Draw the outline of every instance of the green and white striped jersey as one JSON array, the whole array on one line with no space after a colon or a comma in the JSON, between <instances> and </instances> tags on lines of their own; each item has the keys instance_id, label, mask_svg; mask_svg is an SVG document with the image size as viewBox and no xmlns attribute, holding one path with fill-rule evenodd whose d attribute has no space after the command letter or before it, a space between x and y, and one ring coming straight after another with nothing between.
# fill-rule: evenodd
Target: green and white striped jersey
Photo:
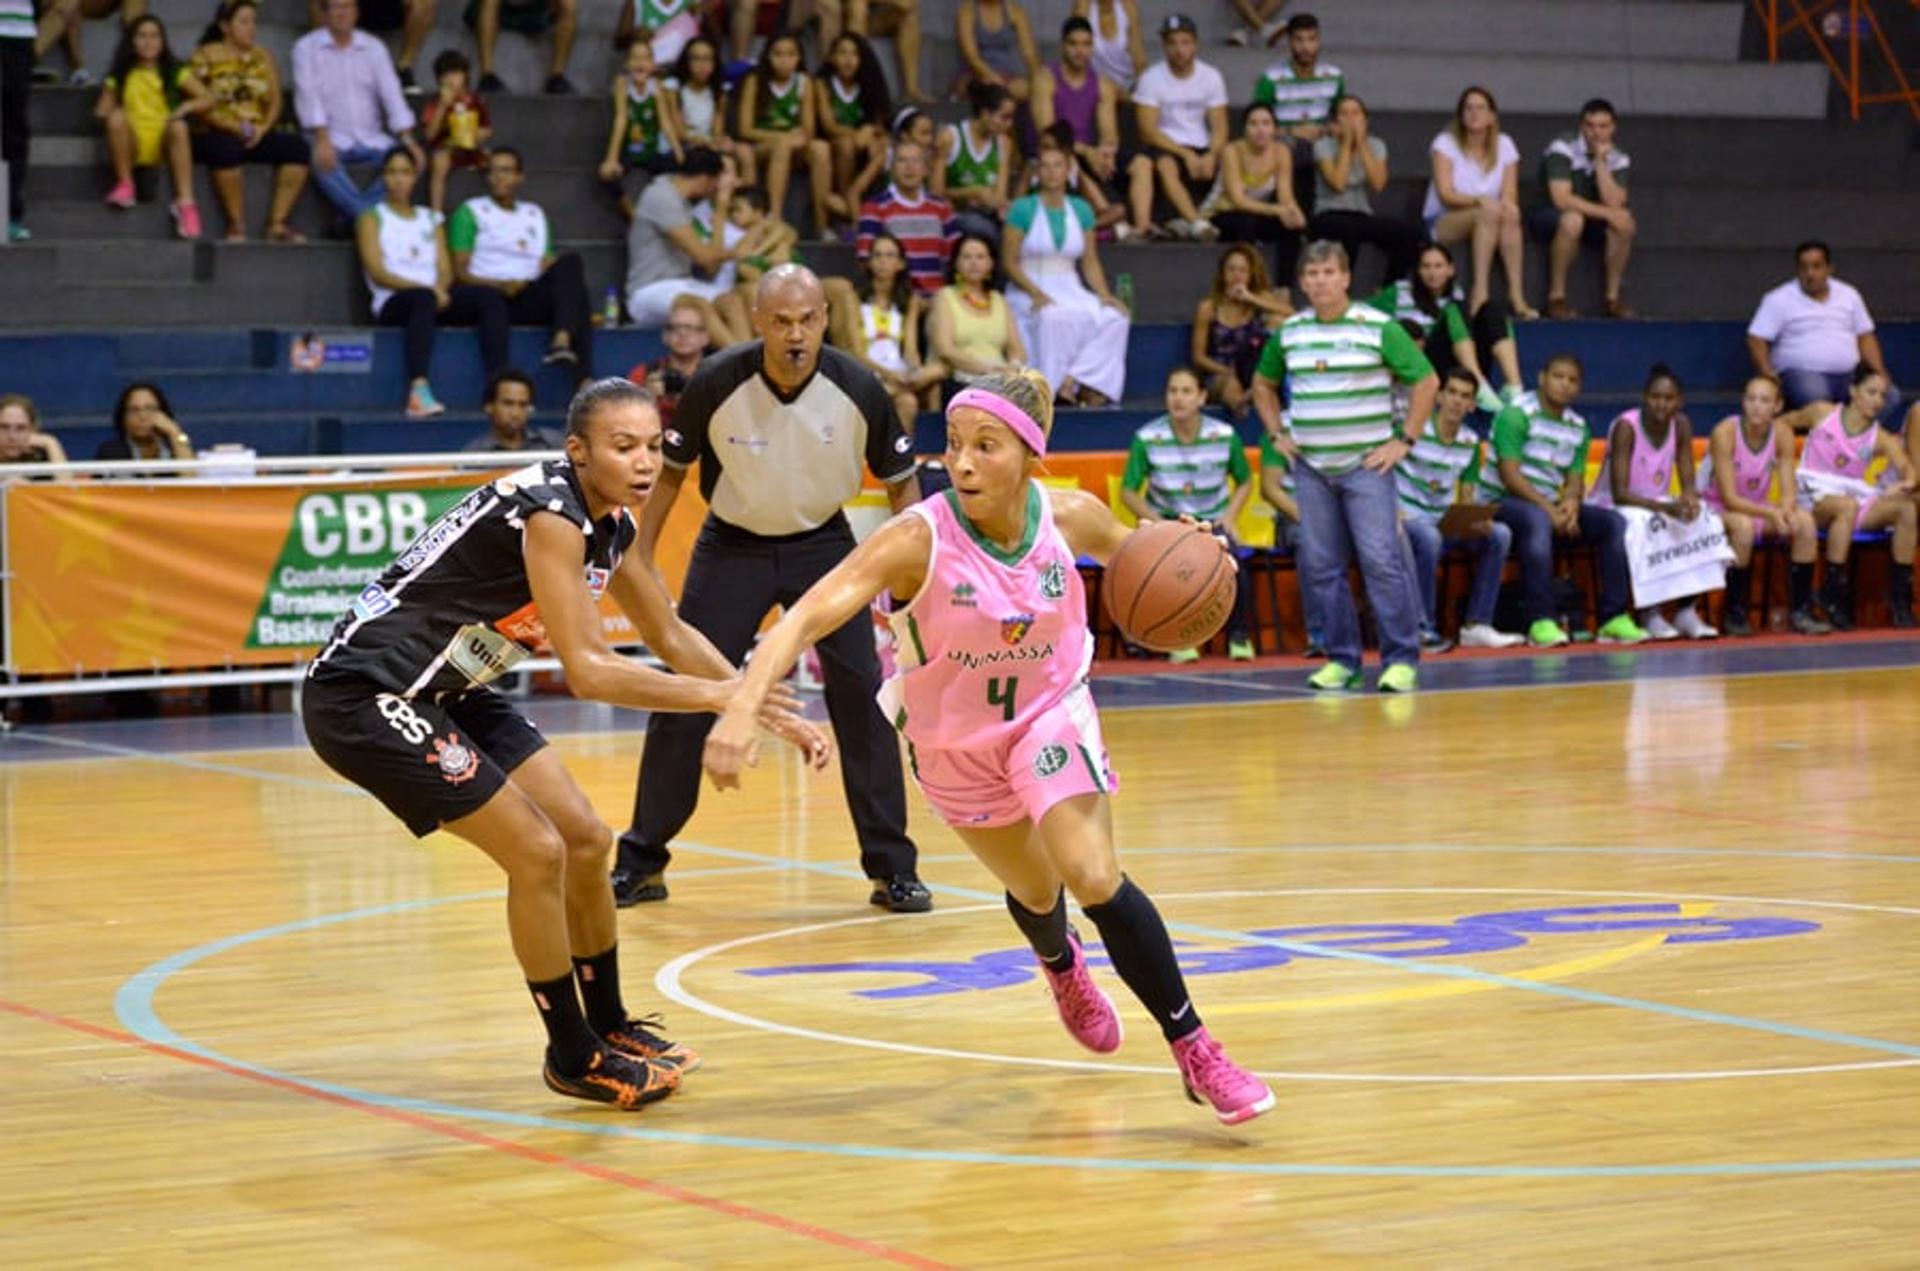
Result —
<instances>
[{"instance_id":1,"label":"green and white striped jersey","mask_svg":"<svg viewBox=\"0 0 1920 1271\"><path fill-rule=\"evenodd\" d=\"M1470 432L1462 429L1451 442L1445 441L1429 428L1416 442L1408 455L1394 471L1400 508L1406 514L1437 521L1456 500L1456 492L1465 484L1469 495L1474 495L1482 462L1480 441Z\"/></svg>"},{"instance_id":2,"label":"green and white striped jersey","mask_svg":"<svg viewBox=\"0 0 1920 1271\"><path fill-rule=\"evenodd\" d=\"M1233 489L1251 481L1251 470L1237 434L1230 424L1202 415L1198 432L1192 441L1183 441L1175 432L1170 417L1164 415L1141 427L1134 436L1122 481L1123 489L1143 490L1146 501L1158 515L1171 519L1184 514L1207 520L1218 520L1228 507Z\"/></svg>"},{"instance_id":3,"label":"green and white striped jersey","mask_svg":"<svg viewBox=\"0 0 1920 1271\"><path fill-rule=\"evenodd\" d=\"M1286 382L1291 433L1305 460L1324 473L1335 475L1355 469L1367 452L1392 438L1396 428L1392 392L1395 379L1410 385L1434 373L1431 364L1410 335L1384 312L1364 304L1352 303L1339 318L1322 322L1310 308L1286 320L1269 341L1259 363L1258 374L1272 382Z\"/></svg>"},{"instance_id":4,"label":"green and white striped jersey","mask_svg":"<svg viewBox=\"0 0 1920 1271\"><path fill-rule=\"evenodd\" d=\"M1570 473L1585 475L1590 438L1585 419L1570 408L1557 417L1543 411L1537 393L1529 392L1518 395L1496 418L1493 431L1495 460L1517 460L1524 476L1543 497L1556 500ZM1495 464L1482 466L1481 484L1495 500L1508 496Z\"/></svg>"}]
</instances>

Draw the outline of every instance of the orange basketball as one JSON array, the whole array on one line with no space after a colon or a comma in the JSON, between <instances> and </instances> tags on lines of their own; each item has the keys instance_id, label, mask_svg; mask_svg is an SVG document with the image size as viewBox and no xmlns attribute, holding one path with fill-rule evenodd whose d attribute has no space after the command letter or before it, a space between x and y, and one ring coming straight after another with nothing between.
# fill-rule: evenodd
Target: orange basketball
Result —
<instances>
[{"instance_id":1,"label":"orange basketball","mask_svg":"<svg viewBox=\"0 0 1920 1271\"><path fill-rule=\"evenodd\" d=\"M1181 521L1146 523L1130 534L1107 564L1104 583L1107 610L1129 640L1153 651L1168 652L1201 646L1223 628L1232 610L1237 590L1236 567L1224 544L1211 534Z\"/></svg>"}]
</instances>

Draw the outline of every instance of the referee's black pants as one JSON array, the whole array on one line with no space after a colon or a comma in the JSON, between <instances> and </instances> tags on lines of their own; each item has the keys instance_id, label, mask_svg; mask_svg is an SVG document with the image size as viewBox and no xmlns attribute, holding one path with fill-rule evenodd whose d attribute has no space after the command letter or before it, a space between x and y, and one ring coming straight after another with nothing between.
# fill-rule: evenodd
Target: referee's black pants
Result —
<instances>
[{"instance_id":1,"label":"referee's black pants","mask_svg":"<svg viewBox=\"0 0 1920 1271\"><path fill-rule=\"evenodd\" d=\"M863 871L873 879L914 873L918 854L906 831L905 789L897 738L874 699L881 677L871 618L864 611L816 645L822 663L825 701L839 751L843 785L858 840ZM765 614L776 604L789 606L851 551L855 542L845 518L838 515L818 528L795 535L771 537L753 534L709 515L694 547L678 610L680 617L708 638L737 667L751 647ZM701 786L703 744L715 720L711 715L657 713L651 717L643 749L632 822L618 842L618 866L644 877L664 870L671 856L667 846L695 811Z\"/></svg>"}]
</instances>

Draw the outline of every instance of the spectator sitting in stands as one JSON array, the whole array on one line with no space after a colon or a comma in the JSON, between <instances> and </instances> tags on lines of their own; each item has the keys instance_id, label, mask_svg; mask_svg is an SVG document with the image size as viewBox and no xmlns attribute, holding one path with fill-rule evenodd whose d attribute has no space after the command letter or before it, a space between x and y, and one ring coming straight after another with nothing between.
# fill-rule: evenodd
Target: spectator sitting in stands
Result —
<instances>
[{"instance_id":1,"label":"spectator sitting in stands","mask_svg":"<svg viewBox=\"0 0 1920 1271\"><path fill-rule=\"evenodd\" d=\"M88 87L98 82L98 78L86 70L84 62L84 22L103 19L118 15L123 32L147 11L147 0L46 0L35 6L40 13L33 52L35 58L43 57L56 43L63 45L67 55L70 72L68 83L74 87Z\"/></svg>"},{"instance_id":2,"label":"spectator sitting in stands","mask_svg":"<svg viewBox=\"0 0 1920 1271\"><path fill-rule=\"evenodd\" d=\"M407 94L418 92L413 66L422 43L434 24L439 0L365 0L360 19L360 29L381 34L398 31L402 33L400 52L396 62L398 81ZM328 0L309 0L309 25L315 29L327 25Z\"/></svg>"},{"instance_id":3,"label":"spectator sitting in stands","mask_svg":"<svg viewBox=\"0 0 1920 1271\"><path fill-rule=\"evenodd\" d=\"M1735 559L1727 574L1722 627L1729 636L1744 637L1755 633L1748 614L1751 591L1751 558L1755 544L1768 537L1789 542L1789 627L1800 635L1826 635L1832 628L1812 613L1812 583L1818 531L1810 511L1797 506L1795 419L1783 415L1784 395L1776 378L1756 374L1744 388L1741 414L1727 416L1712 429L1707 466L1702 470L1699 483L1704 500L1721 515Z\"/></svg>"},{"instance_id":4,"label":"spectator sitting in stands","mask_svg":"<svg viewBox=\"0 0 1920 1271\"><path fill-rule=\"evenodd\" d=\"M730 136L732 98L720 76L718 45L703 35L692 39L682 50L668 83L674 95L683 148L702 146L713 150L732 163L739 180L750 185L755 179L756 165L752 146ZM656 57L660 46L655 38Z\"/></svg>"},{"instance_id":5,"label":"spectator sitting in stands","mask_svg":"<svg viewBox=\"0 0 1920 1271\"><path fill-rule=\"evenodd\" d=\"M1067 187L1069 192L1084 199L1093 211L1095 232L1111 229L1116 242L1133 236L1131 228L1125 221L1126 209L1121 203L1110 200L1101 189L1099 182L1087 174L1074 154L1070 127L1063 121L1056 120L1038 134L1036 159L1027 165L1025 191L1030 194L1037 191L1040 182L1038 157L1050 150L1057 151L1066 157L1068 164Z\"/></svg>"},{"instance_id":6,"label":"spectator sitting in stands","mask_svg":"<svg viewBox=\"0 0 1920 1271\"><path fill-rule=\"evenodd\" d=\"M1260 254L1246 244L1234 244L1225 250L1218 261L1209 292L1196 305L1190 345L1191 363L1206 376L1208 398L1218 401L1238 419L1249 409L1252 384L1259 359L1273 328L1293 311L1289 297L1271 288Z\"/></svg>"},{"instance_id":7,"label":"spectator sitting in stands","mask_svg":"<svg viewBox=\"0 0 1920 1271\"><path fill-rule=\"evenodd\" d=\"M738 239L732 239L736 272L735 292L744 311L750 312L759 279L768 271L780 265L800 263L795 247L798 241L798 232L772 212L767 192L759 186L749 186L736 191L727 202L725 211L728 224L740 233Z\"/></svg>"},{"instance_id":8,"label":"spectator sitting in stands","mask_svg":"<svg viewBox=\"0 0 1920 1271\"><path fill-rule=\"evenodd\" d=\"M528 425L535 401L533 381L523 372L509 367L496 371L488 377L482 409L490 424L490 429L462 446L463 452L558 451L564 449L564 441L559 435Z\"/></svg>"},{"instance_id":9,"label":"spectator sitting in stands","mask_svg":"<svg viewBox=\"0 0 1920 1271\"><path fill-rule=\"evenodd\" d=\"M1437 577L1444 550L1462 549L1474 558L1473 577L1458 643L1467 648L1507 648L1526 643L1523 636L1500 632L1493 624L1501 579L1512 542L1511 528L1496 520L1474 521L1453 538L1442 530L1448 512L1465 493L1476 497L1485 459L1480 438L1464 429L1465 417L1474 410L1476 381L1464 367L1454 366L1444 374L1429 429L1422 433L1395 472L1401 520L1413 559L1413 575L1422 608L1422 649L1433 653L1452 647L1441 634L1441 616L1437 611Z\"/></svg>"},{"instance_id":10,"label":"spectator sitting in stands","mask_svg":"<svg viewBox=\"0 0 1920 1271\"><path fill-rule=\"evenodd\" d=\"M1846 395L1859 367L1869 367L1885 381L1883 422L1890 423L1901 399L1888 371L1872 318L1858 289L1832 276L1830 248L1823 242L1809 239L1795 248L1796 278L1765 293L1745 333L1748 350L1757 372L1781 379L1789 406L1797 407L1816 400L1839 400Z\"/></svg>"},{"instance_id":11,"label":"spectator sitting in stands","mask_svg":"<svg viewBox=\"0 0 1920 1271\"><path fill-rule=\"evenodd\" d=\"M1069 17L1062 28L1060 61L1051 68L1043 67L1036 77L1031 109L1037 133L1042 138L1057 125L1065 126L1077 168L1088 174L1090 180L1074 189L1094 205L1099 224L1110 223L1102 208L1108 199L1118 197L1123 176L1119 160L1118 92L1114 85L1100 77L1092 68L1093 35L1090 23L1083 17ZM1122 221L1116 228L1116 238L1121 241L1145 228Z\"/></svg>"},{"instance_id":12,"label":"spectator sitting in stands","mask_svg":"<svg viewBox=\"0 0 1920 1271\"><path fill-rule=\"evenodd\" d=\"M1176 213L1168 226L1174 237L1213 241L1220 231L1199 215L1193 197L1208 189L1219 174L1220 157L1228 142L1228 95L1220 71L1197 58L1197 30L1192 18L1177 13L1168 16L1161 25L1161 40L1165 58L1142 73L1132 92L1138 132L1160 189ZM1141 170L1137 159L1129 173L1134 225L1150 225L1152 186L1136 173Z\"/></svg>"},{"instance_id":13,"label":"spectator sitting in stands","mask_svg":"<svg viewBox=\"0 0 1920 1271\"><path fill-rule=\"evenodd\" d=\"M922 143L900 136L896 127L890 186L861 206L855 255L864 260L876 239L884 233L896 239L905 250L908 278L919 295L927 298L939 292L947 276L948 260L960 234L951 205L943 198L925 189L929 152ZM920 121L928 117L916 111L910 113Z\"/></svg>"},{"instance_id":14,"label":"spectator sitting in stands","mask_svg":"<svg viewBox=\"0 0 1920 1271\"><path fill-rule=\"evenodd\" d=\"M576 253L554 254L547 217L539 204L519 199L517 193L525 178L520 152L503 146L490 153L487 172L490 194L465 201L454 214L448 231L455 276L460 282L494 288L507 298L510 321L523 325L542 324L551 328L551 340L542 364L571 366L577 380L592 377L592 329L582 260Z\"/></svg>"},{"instance_id":15,"label":"spectator sitting in stands","mask_svg":"<svg viewBox=\"0 0 1920 1271\"><path fill-rule=\"evenodd\" d=\"M296 113L310 140L314 183L350 221L385 197L378 180L362 192L347 171L348 165L380 163L397 142L385 129L392 129L413 153L417 167L425 168L425 159L411 133L416 121L384 45L372 35L357 29L358 0L325 0L324 27L302 36L292 47Z\"/></svg>"},{"instance_id":16,"label":"spectator sitting in stands","mask_svg":"<svg viewBox=\"0 0 1920 1271\"><path fill-rule=\"evenodd\" d=\"M1041 66L1028 17L1017 0L961 0L955 14L955 33L969 91L969 100L973 100L972 87L990 84L1005 88L1017 102L1026 103L1031 96L1034 80Z\"/></svg>"},{"instance_id":17,"label":"spectator sitting in stands","mask_svg":"<svg viewBox=\"0 0 1920 1271\"><path fill-rule=\"evenodd\" d=\"M576 92L566 75L578 23L579 0L474 0L472 13L481 75L479 87L482 92L506 92L507 87L493 71L496 42L502 24L533 39L551 28L553 35L549 72L543 91L550 95L568 95Z\"/></svg>"},{"instance_id":18,"label":"spectator sitting in stands","mask_svg":"<svg viewBox=\"0 0 1920 1271\"><path fill-rule=\"evenodd\" d=\"M1603 507L1634 507L1692 523L1703 511L1697 487L1690 422L1682 410L1683 388L1676 374L1663 363L1654 364L1649 373L1640 407L1625 411L1610 425L1606 473L1588 498ZM1672 622L1656 607L1639 610L1637 619L1653 641L1715 639L1719 633L1699 616L1696 598L1682 602Z\"/></svg>"},{"instance_id":19,"label":"spectator sitting in stands","mask_svg":"<svg viewBox=\"0 0 1920 1271\"><path fill-rule=\"evenodd\" d=\"M662 328L663 354L650 363L637 366L628 372L628 379L653 391L663 426L670 426L674 409L689 380L709 352L711 342L707 322L707 310L691 298L683 298L674 303Z\"/></svg>"},{"instance_id":20,"label":"spectator sitting in stands","mask_svg":"<svg viewBox=\"0 0 1920 1271\"><path fill-rule=\"evenodd\" d=\"M829 214L844 221L855 221L866 190L884 172L893 106L885 75L871 45L862 35L843 33L833 39L815 77L817 99L815 113L831 151L836 190L827 196Z\"/></svg>"},{"instance_id":21,"label":"spectator sitting in stands","mask_svg":"<svg viewBox=\"0 0 1920 1271\"><path fill-rule=\"evenodd\" d=\"M1345 92L1344 74L1336 67L1320 62L1321 38L1317 16L1299 12L1268 40L1271 45L1284 37L1289 47L1289 60L1271 66L1256 83L1253 102L1270 105L1290 147L1296 184L1293 190L1296 201L1309 211L1314 211L1314 145L1331 131L1335 103Z\"/></svg>"},{"instance_id":22,"label":"spectator sitting in stands","mask_svg":"<svg viewBox=\"0 0 1920 1271\"><path fill-rule=\"evenodd\" d=\"M1828 401L1810 402L1800 415L1815 420L1801 453L1796 477L1799 506L1810 510L1817 525L1826 533L1828 566L1821 599L1831 625L1840 632L1853 629L1852 588L1847 565L1855 532L1883 530L1891 532L1891 564L1886 598L1894 627L1912 628L1912 570L1916 540L1915 471L1900 440L1875 422L1883 415L1890 386L1886 374L1863 361L1853 370L1846 407ZM1877 487L1867 481L1867 470L1880 458L1889 465L1891 480Z\"/></svg>"},{"instance_id":23,"label":"spectator sitting in stands","mask_svg":"<svg viewBox=\"0 0 1920 1271\"><path fill-rule=\"evenodd\" d=\"M814 232L824 234L828 228L827 205L832 172L830 147L817 135L816 100L808 75L801 69L802 50L797 35L783 31L770 37L754 70L744 80L740 96L741 136L752 145L773 207L784 209L793 166L797 164L808 168Z\"/></svg>"},{"instance_id":24,"label":"spectator sitting in stands","mask_svg":"<svg viewBox=\"0 0 1920 1271\"><path fill-rule=\"evenodd\" d=\"M1292 280L1307 218L1294 197L1291 175L1292 158L1288 146L1276 138L1276 127L1270 106L1255 103L1244 112L1243 136L1225 147L1221 169L1192 226L1213 228L1229 242L1272 244L1274 276L1284 286ZM1178 221L1170 226L1179 235ZM1177 201L1169 189L1169 201Z\"/></svg>"},{"instance_id":25,"label":"spectator sitting in stands","mask_svg":"<svg viewBox=\"0 0 1920 1271\"><path fill-rule=\"evenodd\" d=\"M0 464L36 464L69 462L59 439L40 431L37 409L30 398L17 394L0 395Z\"/></svg>"},{"instance_id":26,"label":"spectator sitting in stands","mask_svg":"<svg viewBox=\"0 0 1920 1271\"><path fill-rule=\"evenodd\" d=\"M436 57L433 66L437 92L420 110L420 127L430 154L430 208L438 215L444 214L448 176L455 169L485 171L487 155L485 146L492 136L491 115L483 97L472 90L471 67L463 52L447 48Z\"/></svg>"},{"instance_id":27,"label":"spectator sitting in stands","mask_svg":"<svg viewBox=\"0 0 1920 1271\"><path fill-rule=\"evenodd\" d=\"M1496 247L1505 270L1511 314L1524 320L1539 317L1523 298L1523 238L1517 191L1519 153L1512 139L1500 130L1497 106L1488 90L1472 85L1459 96L1451 125L1434 136L1430 149L1432 176L1423 213L1430 238L1441 243L1471 242L1474 274L1466 312L1476 315L1488 299Z\"/></svg>"},{"instance_id":28,"label":"spectator sitting in stands","mask_svg":"<svg viewBox=\"0 0 1920 1271\"><path fill-rule=\"evenodd\" d=\"M1392 314L1421 339L1428 358L1440 372L1459 364L1473 375L1478 385L1478 405L1490 413L1496 413L1522 389L1514 330L1502 303L1491 298L1468 320L1462 309L1452 251L1435 242L1420 245L1413 275L1387 286L1370 298L1369 303ZM1503 378L1503 391L1495 394L1484 368L1490 363L1497 365Z\"/></svg>"},{"instance_id":29,"label":"spectator sitting in stands","mask_svg":"<svg viewBox=\"0 0 1920 1271\"><path fill-rule=\"evenodd\" d=\"M862 264L864 291L847 293L846 300L830 307L832 341L880 377L892 398L896 411L909 434L920 410L937 408L939 384L947 377L947 368L937 360L922 360L919 334L926 314L926 300L910 286L905 248L892 234L882 231L873 238Z\"/></svg>"},{"instance_id":30,"label":"spectator sitting in stands","mask_svg":"<svg viewBox=\"0 0 1920 1271\"><path fill-rule=\"evenodd\" d=\"M619 205L624 219L632 220L633 202L626 185L629 174L637 172L643 184L655 177L677 170L685 160L674 95L664 90L656 76L652 46L646 39L630 38L624 48L624 68L612 86L612 122L605 154L597 174Z\"/></svg>"},{"instance_id":31,"label":"spectator sitting in stands","mask_svg":"<svg viewBox=\"0 0 1920 1271\"><path fill-rule=\"evenodd\" d=\"M213 108L213 100L188 67L172 55L163 24L150 15L136 19L124 32L94 113L103 120L115 183L104 199L112 208L129 209L137 202L132 169L167 164L173 184L174 198L170 208L180 238L197 239L202 229L193 191L191 142L186 118Z\"/></svg>"},{"instance_id":32,"label":"spectator sitting in stands","mask_svg":"<svg viewBox=\"0 0 1920 1271\"><path fill-rule=\"evenodd\" d=\"M186 433L176 421L171 407L161 389L149 381L138 381L123 388L115 404L113 415L114 435L103 441L95 451L95 459L105 461L143 459L192 459L195 453Z\"/></svg>"},{"instance_id":33,"label":"spectator sitting in stands","mask_svg":"<svg viewBox=\"0 0 1920 1271\"><path fill-rule=\"evenodd\" d=\"M445 412L429 385L429 368L438 325L479 325L483 364L490 373L503 366L507 355L508 322L505 303L493 289L454 282L454 269L437 215L411 201L418 181L418 166L410 151L395 147L382 167L386 199L363 213L355 226L358 253L369 291L372 314L378 324L406 329L405 364L408 383L407 418L430 418Z\"/></svg>"},{"instance_id":34,"label":"spectator sitting in stands","mask_svg":"<svg viewBox=\"0 0 1920 1271\"><path fill-rule=\"evenodd\" d=\"M258 0L228 0L218 10L190 64L194 78L204 85L215 104L198 118L203 128L192 136L193 157L206 165L227 221L226 242L246 241L244 187L240 167L248 162L275 166L274 189L264 236L268 241L298 243L305 238L285 223L307 180L311 149L298 133L280 129L285 99L272 55L257 44Z\"/></svg>"},{"instance_id":35,"label":"spectator sitting in stands","mask_svg":"<svg viewBox=\"0 0 1920 1271\"><path fill-rule=\"evenodd\" d=\"M1050 147L1040 154L1040 192L1022 197L1010 207L1000 252L1005 275L1017 288L1008 298L1033 363L1053 386L1058 400L1085 406L1104 406L1122 399L1131 316L1110 292L1093 235L1094 213L1086 201L1067 193L1067 177L1073 158L1062 149Z\"/></svg>"},{"instance_id":36,"label":"spectator sitting in stands","mask_svg":"<svg viewBox=\"0 0 1920 1271\"><path fill-rule=\"evenodd\" d=\"M1122 96L1130 95L1138 78L1148 67L1143 27L1135 0L1073 0L1072 16L1086 19L1092 29L1093 44L1091 62L1094 71L1105 81L1111 83Z\"/></svg>"},{"instance_id":37,"label":"spectator sitting in stands","mask_svg":"<svg viewBox=\"0 0 1920 1271\"><path fill-rule=\"evenodd\" d=\"M991 240L969 233L961 237L954 250L948 283L933 298L929 320L930 341L936 358L949 369L951 381L961 385L1001 372L1017 372L1027 360L1027 352L1002 291Z\"/></svg>"},{"instance_id":38,"label":"spectator sitting in stands","mask_svg":"<svg viewBox=\"0 0 1920 1271\"><path fill-rule=\"evenodd\" d=\"M1275 544L1295 559L1297 589L1305 633L1304 657L1325 658L1326 652L1323 630L1316 611L1313 588L1307 587L1298 570L1302 547L1302 525L1291 460L1276 444L1274 435L1263 429L1260 456L1260 484L1262 496L1275 510ZM1281 432L1287 431L1287 416L1283 411Z\"/></svg>"},{"instance_id":39,"label":"spectator sitting in stands","mask_svg":"<svg viewBox=\"0 0 1920 1271\"><path fill-rule=\"evenodd\" d=\"M1345 95L1337 100L1329 132L1312 143L1315 176L1311 236L1341 242L1355 260L1361 244L1371 243L1386 255L1386 278L1404 278L1414 266L1420 238L1413 226L1397 218L1374 213L1370 196L1384 190L1389 180L1387 143L1371 134L1367 108L1359 97Z\"/></svg>"},{"instance_id":40,"label":"spectator sitting in stands","mask_svg":"<svg viewBox=\"0 0 1920 1271\"><path fill-rule=\"evenodd\" d=\"M651 46L655 65L673 67L695 41L701 39L701 5L695 0L620 0L614 43L616 51L625 50L636 35L644 34ZM702 143L711 145L711 138L701 138ZM717 45L713 47L717 64Z\"/></svg>"},{"instance_id":41,"label":"spectator sitting in stands","mask_svg":"<svg viewBox=\"0 0 1920 1271\"><path fill-rule=\"evenodd\" d=\"M740 302L732 293L733 275L721 276L722 268L735 260L736 248L726 244L725 217L716 218L717 241L703 240L695 228L693 204L713 198L717 209L731 199L734 186L717 152L696 146L688 151L682 171L651 182L637 202L627 241L629 260L626 278L626 300L629 319L640 327L661 324L676 304L691 303L699 307L714 343L724 347L752 328L746 312L735 312ZM715 275L711 280L694 277L696 266Z\"/></svg>"},{"instance_id":42,"label":"spectator sitting in stands","mask_svg":"<svg viewBox=\"0 0 1920 1271\"><path fill-rule=\"evenodd\" d=\"M1015 99L1004 85L978 80L967 89L971 112L968 120L940 129L932 182L934 193L952 204L960 231L997 241L1009 202L1016 157L1009 138L1016 113Z\"/></svg>"},{"instance_id":43,"label":"spectator sitting in stands","mask_svg":"<svg viewBox=\"0 0 1920 1271\"><path fill-rule=\"evenodd\" d=\"M1496 417L1492 433L1497 470L1482 473L1481 484L1489 501L1498 501L1497 519L1510 529L1518 555L1529 623L1528 640L1535 647L1565 646L1571 638L1558 619L1554 600L1552 548L1556 536L1595 547L1602 622L1597 633L1601 642L1640 643L1648 638L1629 613L1629 574L1624 542L1624 521L1615 510L1584 502L1586 462L1591 442L1585 420L1571 409L1582 384L1582 366L1571 353L1550 356L1540 375L1538 393L1522 393Z\"/></svg>"},{"instance_id":44,"label":"spectator sitting in stands","mask_svg":"<svg viewBox=\"0 0 1920 1271\"><path fill-rule=\"evenodd\" d=\"M1185 516L1212 523L1214 532L1235 547L1238 521L1254 489L1244 448L1233 426L1203 414L1207 396L1197 371L1183 364L1168 372L1164 393L1166 413L1140 427L1133 437L1119 492L1124 505L1141 521L1172 520ZM1251 588L1240 586L1226 628L1231 660L1251 660L1257 655L1251 636ZM1200 657L1197 647L1170 653L1172 663L1192 662Z\"/></svg>"},{"instance_id":45,"label":"spectator sitting in stands","mask_svg":"<svg viewBox=\"0 0 1920 1271\"><path fill-rule=\"evenodd\" d=\"M1547 147L1541 165L1539 202L1528 212L1528 224L1536 241L1549 244L1549 282L1546 309L1549 318L1568 319L1577 316L1566 300L1567 276L1582 244L1604 249L1605 285L1603 316L1618 318L1633 316L1621 300L1621 288L1638 225L1627 205L1629 157L1613 143L1618 119L1610 101L1597 97L1581 106L1578 131L1557 137Z\"/></svg>"},{"instance_id":46,"label":"spectator sitting in stands","mask_svg":"<svg viewBox=\"0 0 1920 1271\"><path fill-rule=\"evenodd\" d=\"M921 40L921 21L918 0L815 0L815 6L820 15L819 41L828 47L839 34L848 33L867 38L891 36L894 42L903 100L915 103L927 103L930 99L923 93L919 76ZM886 13L881 25L874 24L872 11L876 6Z\"/></svg>"}]
</instances>

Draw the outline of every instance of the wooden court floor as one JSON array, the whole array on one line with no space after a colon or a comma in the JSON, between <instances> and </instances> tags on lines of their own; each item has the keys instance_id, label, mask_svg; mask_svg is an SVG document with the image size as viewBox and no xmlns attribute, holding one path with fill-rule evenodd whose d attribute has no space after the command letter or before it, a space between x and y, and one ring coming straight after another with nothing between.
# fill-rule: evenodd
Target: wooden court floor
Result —
<instances>
[{"instance_id":1,"label":"wooden court floor","mask_svg":"<svg viewBox=\"0 0 1920 1271\"><path fill-rule=\"evenodd\" d=\"M1881 671L1109 713L1123 859L1175 928L1200 1012L1238 1057L1271 1077L1276 1112L1231 1131L1185 1101L1164 1045L1106 968L1129 1038L1110 1060L1083 1055L1061 1031L988 877L913 803L935 914L892 918L866 906L836 781L771 762L741 795L706 797L670 876L672 900L621 914L627 995L709 1056L676 1098L632 1116L551 1097L538 1080L539 1037L504 940L500 880L479 854L441 835L422 844L296 749L116 755L0 766L0 1266L394 1266L1506 1266L1912 1266L1920 1261L1920 856L1914 840L1920 675ZM609 819L624 816L638 740L631 730L557 741Z\"/></svg>"}]
</instances>

